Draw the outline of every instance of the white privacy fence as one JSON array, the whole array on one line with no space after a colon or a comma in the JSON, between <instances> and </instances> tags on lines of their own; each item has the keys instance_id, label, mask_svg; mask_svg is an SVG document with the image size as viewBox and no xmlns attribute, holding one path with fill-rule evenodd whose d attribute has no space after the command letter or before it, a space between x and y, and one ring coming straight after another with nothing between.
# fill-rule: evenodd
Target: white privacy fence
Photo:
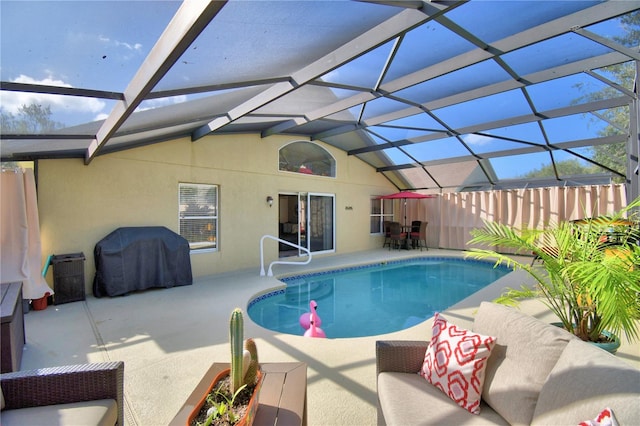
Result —
<instances>
[{"instance_id":1,"label":"white privacy fence","mask_svg":"<svg viewBox=\"0 0 640 426\"><path fill-rule=\"evenodd\" d=\"M408 207L410 217L429 221L427 242L430 247L464 250L470 248L467 244L471 238L470 231L475 228L484 227L484 220L502 223L518 228L526 227L541 228L546 224L566 220L572 220L612 213L619 210L627 204L625 185L602 185L596 186L536 188L507 190L451 193L442 194L438 198L423 200Z\"/></svg>"}]
</instances>

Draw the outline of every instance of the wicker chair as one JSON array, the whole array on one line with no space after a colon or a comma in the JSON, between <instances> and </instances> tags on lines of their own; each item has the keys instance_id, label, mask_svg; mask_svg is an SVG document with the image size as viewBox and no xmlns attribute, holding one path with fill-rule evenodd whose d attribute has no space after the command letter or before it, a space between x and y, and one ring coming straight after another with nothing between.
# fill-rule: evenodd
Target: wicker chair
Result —
<instances>
[{"instance_id":1,"label":"wicker chair","mask_svg":"<svg viewBox=\"0 0 640 426\"><path fill-rule=\"evenodd\" d=\"M99 400L104 399L112 399L116 401L118 408L118 425L124 425L124 362L95 363L55 367L26 371L19 371L0 375L0 382L5 403L5 410Z\"/></svg>"},{"instance_id":2,"label":"wicker chair","mask_svg":"<svg viewBox=\"0 0 640 426\"><path fill-rule=\"evenodd\" d=\"M401 225L397 222L392 222L390 225L390 238L391 242L389 246L390 251L392 247L395 248L406 248L407 240L407 234L401 231Z\"/></svg>"},{"instance_id":3,"label":"wicker chair","mask_svg":"<svg viewBox=\"0 0 640 426\"><path fill-rule=\"evenodd\" d=\"M411 241L414 248L420 247L421 252L424 247L428 250L427 241L427 236L426 229L427 231L428 222L427 221L423 222L420 222L417 232L413 231L413 225L412 230L410 234Z\"/></svg>"},{"instance_id":4,"label":"wicker chair","mask_svg":"<svg viewBox=\"0 0 640 426\"><path fill-rule=\"evenodd\" d=\"M383 227L385 239L384 238L383 248L388 245L391 246L391 233L390 229L391 221L384 221L383 223Z\"/></svg>"},{"instance_id":5,"label":"wicker chair","mask_svg":"<svg viewBox=\"0 0 640 426\"><path fill-rule=\"evenodd\" d=\"M424 360L424 356L429 343L428 341L390 340L381 340L376 342L376 377L383 372L392 372L411 373L416 374L422 367ZM381 410L380 400L377 400L377 425L385 425L384 416Z\"/></svg>"}]
</instances>

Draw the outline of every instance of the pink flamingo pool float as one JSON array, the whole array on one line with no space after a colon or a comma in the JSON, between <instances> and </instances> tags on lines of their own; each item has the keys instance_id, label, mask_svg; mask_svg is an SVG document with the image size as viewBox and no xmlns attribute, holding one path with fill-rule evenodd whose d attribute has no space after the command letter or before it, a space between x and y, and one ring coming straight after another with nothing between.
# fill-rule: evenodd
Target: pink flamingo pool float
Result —
<instances>
[{"instance_id":1,"label":"pink flamingo pool float","mask_svg":"<svg viewBox=\"0 0 640 426\"><path fill-rule=\"evenodd\" d=\"M300 325L306 330L304 334L305 337L310 337L325 338L326 336L325 332L320 328L322 322L320 318L317 313L317 304L315 300L311 300L309 304L310 308L310 312L303 313L300 317L299 320Z\"/></svg>"}]
</instances>

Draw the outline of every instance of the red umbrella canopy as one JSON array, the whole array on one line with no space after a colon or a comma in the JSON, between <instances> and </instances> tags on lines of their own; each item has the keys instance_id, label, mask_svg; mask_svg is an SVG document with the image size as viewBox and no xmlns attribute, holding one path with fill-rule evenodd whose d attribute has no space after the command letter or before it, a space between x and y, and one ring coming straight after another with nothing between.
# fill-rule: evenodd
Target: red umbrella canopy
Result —
<instances>
[{"instance_id":1,"label":"red umbrella canopy","mask_svg":"<svg viewBox=\"0 0 640 426\"><path fill-rule=\"evenodd\" d=\"M381 196L378 198L382 199L415 199L434 198L434 195L427 195L414 192L406 191L402 191L397 193Z\"/></svg>"}]
</instances>

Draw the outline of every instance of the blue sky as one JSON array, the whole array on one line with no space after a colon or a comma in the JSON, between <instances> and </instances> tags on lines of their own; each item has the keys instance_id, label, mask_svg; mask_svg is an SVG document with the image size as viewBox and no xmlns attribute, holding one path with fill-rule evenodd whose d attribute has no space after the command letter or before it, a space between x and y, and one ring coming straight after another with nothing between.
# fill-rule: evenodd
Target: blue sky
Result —
<instances>
[{"instance_id":1,"label":"blue sky","mask_svg":"<svg viewBox=\"0 0 640 426\"><path fill-rule=\"evenodd\" d=\"M3 81L45 84L90 89L123 92L179 6L179 1L2 1L0 5L1 47L0 74ZM108 100L8 92L1 92L1 104L4 111L15 113L20 105L36 102L51 105L55 120L71 126L105 118L114 105ZM437 110L451 128L531 112L521 93L517 90L487 98ZM590 76L582 75L569 82L549 82L530 89L531 96L541 110L563 107L582 93L574 88L580 83L597 90L603 86ZM406 38L408 48L401 49L397 54L413 64L412 50L423 44L425 30L434 42L432 46L433 54L429 60L436 63L442 55L450 55L452 49L462 52L470 48L466 40L443 48L438 40L444 40L448 31L434 25L409 33ZM391 48L390 43L331 73L333 81L371 85L376 81L364 78L362 70L383 66ZM596 136L599 126L582 115L565 119L561 124L549 121L549 137L555 142ZM428 96L437 97L451 94L453 73L397 93L410 99L426 101ZM516 17L497 32L479 25L461 7L450 15L461 24L470 25L488 40L508 34L524 17ZM484 75L483 83L501 80L503 71L496 67L495 62L487 61L459 71L471 85L473 75ZM525 59L531 55L539 55L541 59L533 63L568 60L569 57L550 57L543 52L523 50L509 55L519 72L531 72L536 70L525 68ZM532 125L513 129L510 136L536 143L543 143L539 127ZM442 156L442 149L427 154L434 145L412 146L412 153L424 161ZM397 106L393 100L377 100L368 106L365 113L375 115ZM522 172L524 165L500 159L502 175L512 177ZM462 139L480 152L487 151L488 139L466 134ZM426 114L404 119L420 128L438 128ZM620 28L613 23L602 23L590 29L604 35L619 34ZM144 102L144 109L184 101L185 97ZM569 45L585 41L574 35L557 41ZM393 79L402 69L395 65L386 78ZM493 141L494 150L502 149L507 143ZM576 8L581 7L579 1L566 5ZM517 7L519 2L509 2L509 7ZM408 131L406 135L394 135L399 138L412 136ZM450 141L441 141L438 145L444 147Z\"/></svg>"},{"instance_id":2,"label":"blue sky","mask_svg":"<svg viewBox=\"0 0 640 426\"><path fill-rule=\"evenodd\" d=\"M1 64L1 77L3 81L9 81L122 92L142 63L181 3L172 1L155 2L137 1L4 1L0 3L2 35ZM33 101L51 103L56 120L71 125L106 117L113 105L110 101L85 98L78 98L2 92L2 108L15 113L18 106Z\"/></svg>"}]
</instances>

